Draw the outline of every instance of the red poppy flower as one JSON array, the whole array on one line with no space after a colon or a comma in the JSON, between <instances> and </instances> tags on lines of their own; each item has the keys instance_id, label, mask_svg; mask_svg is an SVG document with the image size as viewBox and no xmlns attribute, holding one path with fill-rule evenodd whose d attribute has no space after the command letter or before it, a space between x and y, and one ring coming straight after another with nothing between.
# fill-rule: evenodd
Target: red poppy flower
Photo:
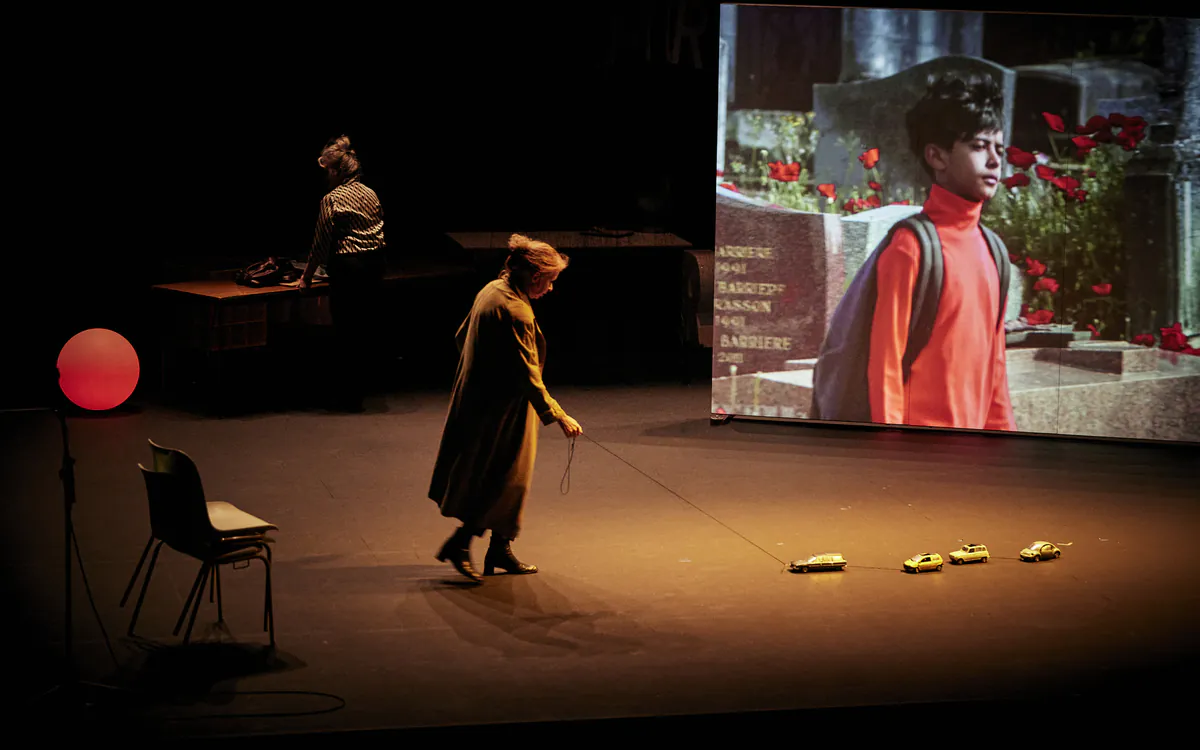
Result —
<instances>
[{"instance_id":1,"label":"red poppy flower","mask_svg":"<svg viewBox=\"0 0 1200 750\"><path fill-rule=\"evenodd\" d=\"M1036 155L1014 146L1011 146L1006 149L1008 162L1019 169L1028 169L1036 163Z\"/></svg>"},{"instance_id":2,"label":"red poppy flower","mask_svg":"<svg viewBox=\"0 0 1200 750\"><path fill-rule=\"evenodd\" d=\"M789 182L794 182L798 181L801 165L798 163L785 164L781 162L773 162L768 164L770 172L770 178L778 181Z\"/></svg>"},{"instance_id":3,"label":"red poppy flower","mask_svg":"<svg viewBox=\"0 0 1200 750\"><path fill-rule=\"evenodd\" d=\"M1100 337L1100 333L1094 325L1090 324L1087 327L1092 333L1091 339L1097 339Z\"/></svg>"},{"instance_id":4,"label":"red poppy flower","mask_svg":"<svg viewBox=\"0 0 1200 750\"><path fill-rule=\"evenodd\" d=\"M1145 334L1140 334L1134 337L1132 343L1139 345L1151 347L1155 345L1155 339L1153 335L1144 333Z\"/></svg>"},{"instance_id":5,"label":"red poppy flower","mask_svg":"<svg viewBox=\"0 0 1200 750\"><path fill-rule=\"evenodd\" d=\"M724 173L723 174L723 170L718 169L717 171L716 169L716 176L718 177L722 177Z\"/></svg>"},{"instance_id":6,"label":"red poppy flower","mask_svg":"<svg viewBox=\"0 0 1200 750\"><path fill-rule=\"evenodd\" d=\"M1103 130L1093 135L1093 138L1100 143L1111 143L1114 139L1113 133L1109 130Z\"/></svg>"},{"instance_id":7,"label":"red poppy flower","mask_svg":"<svg viewBox=\"0 0 1200 750\"><path fill-rule=\"evenodd\" d=\"M1106 296L1110 294L1112 289L1112 283L1104 283L1102 284L1098 284L1091 287L1094 293L1100 296Z\"/></svg>"},{"instance_id":8,"label":"red poppy flower","mask_svg":"<svg viewBox=\"0 0 1200 750\"><path fill-rule=\"evenodd\" d=\"M1049 180L1054 185L1065 192L1070 193L1081 185L1078 179L1065 175L1055 177Z\"/></svg>"},{"instance_id":9,"label":"red poppy flower","mask_svg":"<svg viewBox=\"0 0 1200 750\"><path fill-rule=\"evenodd\" d=\"M1059 132L1065 132L1065 125L1062 117L1048 112L1043 112L1042 115L1048 126L1053 130Z\"/></svg>"},{"instance_id":10,"label":"red poppy flower","mask_svg":"<svg viewBox=\"0 0 1200 750\"><path fill-rule=\"evenodd\" d=\"M1025 260L1027 267L1026 274L1035 277L1039 277L1046 273L1047 267L1044 263L1041 262L1028 257Z\"/></svg>"},{"instance_id":11,"label":"red poppy flower","mask_svg":"<svg viewBox=\"0 0 1200 750\"><path fill-rule=\"evenodd\" d=\"M818 192L822 195L831 200L836 200L836 190L835 185L831 183L818 185Z\"/></svg>"},{"instance_id":12,"label":"red poppy flower","mask_svg":"<svg viewBox=\"0 0 1200 750\"><path fill-rule=\"evenodd\" d=\"M1114 137L1115 141L1126 150L1130 151L1134 150L1141 141L1145 139L1145 132L1146 124L1144 119L1138 117L1136 118L1127 118L1121 132Z\"/></svg>"},{"instance_id":13,"label":"red poppy flower","mask_svg":"<svg viewBox=\"0 0 1200 750\"><path fill-rule=\"evenodd\" d=\"M879 161L879 148L873 148L866 151L857 158L861 161L866 169L873 169Z\"/></svg>"},{"instance_id":14,"label":"red poppy flower","mask_svg":"<svg viewBox=\"0 0 1200 750\"><path fill-rule=\"evenodd\" d=\"M1088 170L1086 174L1089 178L1094 178L1098 175L1097 174L1094 170Z\"/></svg>"},{"instance_id":15,"label":"red poppy flower","mask_svg":"<svg viewBox=\"0 0 1200 750\"><path fill-rule=\"evenodd\" d=\"M1071 139L1081 152L1085 153L1089 152L1098 145L1097 141L1092 138L1081 135Z\"/></svg>"},{"instance_id":16,"label":"red poppy flower","mask_svg":"<svg viewBox=\"0 0 1200 750\"><path fill-rule=\"evenodd\" d=\"M720 183L719 187L735 192L739 192L735 185L731 183Z\"/></svg>"},{"instance_id":17,"label":"red poppy flower","mask_svg":"<svg viewBox=\"0 0 1200 750\"><path fill-rule=\"evenodd\" d=\"M1010 260L1013 264L1017 264L1021 262L1021 256L1011 253L1009 253Z\"/></svg>"},{"instance_id":18,"label":"red poppy flower","mask_svg":"<svg viewBox=\"0 0 1200 750\"><path fill-rule=\"evenodd\" d=\"M1053 321L1054 315L1053 311L1047 310L1038 310L1029 313L1026 317L1026 320L1033 325L1044 325Z\"/></svg>"},{"instance_id":19,"label":"red poppy flower","mask_svg":"<svg viewBox=\"0 0 1200 750\"><path fill-rule=\"evenodd\" d=\"M1125 116L1119 113L1112 113L1108 118L1110 125L1114 127L1123 127L1126 121Z\"/></svg>"},{"instance_id":20,"label":"red poppy flower","mask_svg":"<svg viewBox=\"0 0 1200 750\"><path fill-rule=\"evenodd\" d=\"M1177 322L1173 327L1160 329L1161 335L1161 348L1170 351L1183 351L1189 347L1187 340L1181 329L1181 323Z\"/></svg>"},{"instance_id":21,"label":"red poppy flower","mask_svg":"<svg viewBox=\"0 0 1200 750\"><path fill-rule=\"evenodd\" d=\"M1077 126L1075 129L1077 133L1087 135L1094 135L1102 131L1110 129L1112 125L1108 119L1100 115L1093 115L1085 125Z\"/></svg>"},{"instance_id":22,"label":"red poppy flower","mask_svg":"<svg viewBox=\"0 0 1200 750\"><path fill-rule=\"evenodd\" d=\"M1017 173L1003 180L1002 183L1009 188L1013 188L1030 185L1031 180L1027 175L1023 173Z\"/></svg>"},{"instance_id":23,"label":"red poppy flower","mask_svg":"<svg viewBox=\"0 0 1200 750\"><path fill-rule=\"evenodd\" d=\"M1189 346L1182 351L1183 354L1198 356L1200 356L1200 348L1194 348Z\"/></svg>"},{"instance_id":24,"label":"red poppy flower","mask_svg":"<svg viewBox=\"0 0 1200 750\"><path fill-rule=\"evenodd\" d=\"M1047 291L1052 294L1057 292L1059 288L1058 282L1052 278L1046 277L1040 279L1035 283L1034 288L1035 291Z\"/></svg>"},{"instance_id":25,"label":"red poppy flower","mask_svg":"<svg viewBox=\"0 0 1200 750\"><path fill-rule=\"evenodd\" d=\"M1078 202L1082 203L1086 202L1086 197L1089 191L1085 190L1078 189L1068 193L1069 197L1075 198Z\"/></svg>"},{"instance_id":26,"label":"red poppy flower","mask_svg":"<svg viewBox=\"0 0 1200 750\"><path fill-rule=\"evenodd\" d=\"M1038 177L1044 180L1051 180L1056 174L1055 170L1045 165L1038 165L1035 170Z\"/></svg>"},{"instance_id":27,"label":"red poppy flower","mask_svg":"<svg viewBox=\"0 0 1200 750\"><path fill-rule=\"evenodd\" d=\"M868 185L871 190L877 191L881 191L882 187L880 183L873 181L869 181Z\"/></svg>"},{"instance_id":28,"label":"red poppy flower","mask_svg":"<svg viewBox=\"0 0 1200 750\"><path fill-rule=\"evenodd\" d=\"M900 201L896 201L891 203L890 205L910 205L910 201L908 200L902 200Z\"/></svg>"}]
</instances>

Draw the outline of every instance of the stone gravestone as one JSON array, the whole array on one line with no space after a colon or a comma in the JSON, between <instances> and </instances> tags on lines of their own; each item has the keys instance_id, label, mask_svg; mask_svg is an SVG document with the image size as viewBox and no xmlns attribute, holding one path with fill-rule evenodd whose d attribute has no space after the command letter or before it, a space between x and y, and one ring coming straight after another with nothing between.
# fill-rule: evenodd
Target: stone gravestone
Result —
<instances>
[{"instance_id":1,"label":"stone gravestone","mask_svg":"<svg viewBox=\"0 0 1200 750\"><path fill-rule=\"evenodd\" d=\"M1176 182L1180 246L1179 250L1180 286L1180 320L1186 333L1193 335L1200 333L1200 19L1172 19L1176 26L1177 47L1183 48L1176 54L1183 60L1183 69L1178 77L1178 139L1175 144L1176 158L1179 165Z\"/></svg>"},{"instance_id":2,"label":"stone gravestone","mask_svg":"<svg viewBox=\"0 0 1200 750\"><path fill-rule=\"evenodd\" d=\"M842 217L843 231L843 247L845 271L845 286L848 287L854 276L862 266L870 254L885 237L894 224L922 211L922 206L898 205L890 205L848 216Z\"/></svg>"},{"instance_id":3,"label":"stone gravestone","mask_svg":"<svg viewBox=\"0 0 1200 750\"><path fill-rule=\"evenodd\" d=\"M1163 77L1161 72L1139 61L1092 59L1014 67L1017 76L1012 133L1012 144L1027 150L1049 151L1048 130L1041 113L1050 112L1064 118L1069 132L1059 137L1064 140L1074 136L1074 126L1085 123L1095 114L1106 116L1114 113L1143 117L1152 123L1162 106L1158 91Z\"/></svg>"},{"instance_id":4,"label":"stone gravestone","mask_svg":"<svg viewBox=\"0 0 1200 750\"><path fill-rule=\"evenodd\" d=\"M817 355L835 306L843 293L842 238L838 215L769 208L731 191L717 188L715 243L715 271L713 355L713 378L719 378L785 370L786 361Z\"/></svg>"},{"instance_id":5,"label":"stone gravestone","mask_svg":"<svg viewBox=\"0 0 1200 750\"><path fill-rule=\"evenodd\" d=\"M732 126L727 126L733 134L732 140L736 141L738 147L773 152L780 146L781 140L778 134L784 118L798 114L794 112L774 110L735 110L727 115Z\"/></svg>"},{"instance_id":6,"label":"stone gravestone","mask_svg":"<svg viewBox=\"0 0 1200 750\"><path fill-rule=\"evenodd\" d=\"M886 78L895 75L906 69L945 55L982 56L984 14L979 12L941 12L937 11L847 8L842 10L842 67L839 83Z\"/></svg>"},{"instance_id":7,"label":"stone gravestone","mask_svg":"<svg viewBox=\"0 0 1200 750\"><path fill-rule=\"evenodd\" d=\"M1160 328L1182 322L1185 333L1193 336L1200 328L1200 207L1196 184L1200 171L1200 139L1196 130L1196 118L1200 116L1200 21L1194 19L1170 19L1179 32L1169 36L1169 54L1182 59L1182 69L1174 72L1178 85L1174 100L1165 109L1170 115L1150 121L1154 124L1126 168L1122 230L1126 254L1129 336L1147 333L1158 335Z\"/></svg>"},{"instance_id":8,"label":"stone gravestone","mask_svg":"<svg viewBox=\"0 0 1200 750\"><path fill-rule=\"evenodd\" d=\"M1180 318L1178 290L1180 278L1177 249L1183 239L1176 235L1177 190L1173 154L1169 149L1151 147L1144 142L1138 147L1142 152L1137 160L1128 163L1123 190L1122 234L1127 262L1127 311L1130 337L1145 333L1158 334L1158 329L1170 325Z\"/></svg>"},{"instance_id":9,"label":"stone gravestone","mask_svg":"<svg viewBox=\"0 0 1200 750\"><path fill-rule=\"evenodd\" d=\"M729 44L723 37L719 43L719 68L718 101L717 148L716 170L722 172L726 169L725 156L727 133L727 126L726 119L728 107L728 85L730 74Z\"/></svg>"},{"instance_id":10,"label":"stone gravestone","mask_svg":"<svg viewBox=\"0 0 1200 750\"><path fill-rule=\"evenodd\" d=\"M1181 19L1183 41L1187 49L1188 68L1185 72L1181 93L1180 139L1177 144L1179 160L1181 164L1178 201L1180 207L1182 244L1180 250L1182 256L1181 319L1184 329L1189 335L1200 333L1200 19Z\"/></svg>"},{"instance_id":11,"label":"stone gravestone","mask_svg":"<svg viewBox=\"0 0 1200 750\"><path fill-rule=\"evenodd\" d=\"M737 57L738 17L738 6L731 4L722 4L720 8L719 21L719 36L724 42L728 50L729 68L729 74L727 78L725 101L732 103L736 99L735 78L733 74Z\"/></svg>"},{"instance_id":12,"label":"stone gravestone","mask_svg":"<svg viewBox=\"0 0 1200 750\"><path fill-rule=\"evenodd\" d=\"M966 75L978 74L991 76L1000 86L1005 96L1006 143L1009 135L1016 76L1013 71L979 58L963 56L946 56L909 68L889 78L842 84L814 84L814 126L820 134L815 160L814 177L817 183L858 186L865 185L866 177L853 143L839 144L841 138L858 137L860 149L879 148L880 158L876 168L884 189L884 203L899 199L909 190L928 190L929 178L915 155L911 153L904 121L906 114L924 94L930 78L950 73ZM839 190L839 199L846 192Z\"/></svg>"}]
</instances>

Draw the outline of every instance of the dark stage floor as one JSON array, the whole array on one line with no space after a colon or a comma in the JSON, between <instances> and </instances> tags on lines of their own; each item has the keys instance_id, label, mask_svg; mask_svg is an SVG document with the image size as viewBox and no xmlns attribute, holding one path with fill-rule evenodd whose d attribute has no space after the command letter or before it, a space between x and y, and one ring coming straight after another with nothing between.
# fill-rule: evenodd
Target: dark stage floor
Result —
<instances>
[{"instance_id":1,"label":"dark stage floor","mask_svg":"<svg viewBox=\"0 0 1200 750\"><path fill-rule=\"evenodd\" d=\"M554 394L587 431L576 447L568 493L561 493L568 444L556 428L544 428L534 488L516 552L543 569L536 576L495 578L469 589L432 556L454 526L424 497L446 406L445 392L403 393L376 399L364 415L295 411L217 420L156 406L70 422L78 483L77 530L87 578L121 670L117 670L77 576L74 616L84 677L137 689L142 697L111 710L105 729L149 731L173 738L743 713L740 722L667 724L672 736L786 727L796 741L815 742L814 728L887 734L901 728L947 741L1010 729L1049 739L1105 735L1117 723L1143 727L1142 738L1167 732L1186 715L1173 710L1194 694L1198 612L1196 451L1177 447L738 423L710 426L708 383L697 384L555 389ZM148 438L187 451L199 463L209 498L227 500L277 524L274 576L277 654L264 655L262 567L224 571L225 628L205 601L190 649L170 634L198 564L165 549L134 639L124 637L131 610L117 605L149 534L145 488L136 463L149 461ZM4 496L10 638L7 707L18 708L54 680L47 658L62 649L62 549L58 425L49 416L6 415L4 422ZM966 541L988 544L992 561L914 576L900 572L902 560L922 551L948 553ZM783 572L786 561L825 551L842 552L850 563L845 572L798 575ZM1062 559L1036 564L1020 563L1017 551L1039 538L1061 545ZM603 736L603 725L568 726L566 736ZM636 737L646 726L617 724L614 733Z\"/></svg>"}]
</instances>

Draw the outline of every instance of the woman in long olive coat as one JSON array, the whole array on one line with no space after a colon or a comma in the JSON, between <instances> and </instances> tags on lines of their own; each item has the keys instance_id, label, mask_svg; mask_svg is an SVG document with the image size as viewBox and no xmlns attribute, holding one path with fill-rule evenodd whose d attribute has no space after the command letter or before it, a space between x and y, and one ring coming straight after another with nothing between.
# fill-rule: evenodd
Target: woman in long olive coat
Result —
<instances>
[{"instance_id":1,"label":"woman in long olive coat","mask_svg":"<svg viewBox=\"0 0 1200 750\"><path fill-rule=\"evenodd\" d=\"M471 540L488 529L492 532L483 570L489 576L498 568L510 573L536 573L537 567L516 560L510 546L520 530L521 510L531 482L535 461L539 426L557 422L569 438L582 433L581 428L549 394L541 378L547 348L530 303L550 291L557 276L567 266L567 258L547 244L514 234L509 243L510 254L500 277L486 285L477 295L471 311L455 336L461 354L454 387L428 496L438 504L442 515L460 520L463 525L443 545L436 559L451 562L459 572L476 583L481 580L471 564L469 549Z\"/></svg>"}]
</instances>

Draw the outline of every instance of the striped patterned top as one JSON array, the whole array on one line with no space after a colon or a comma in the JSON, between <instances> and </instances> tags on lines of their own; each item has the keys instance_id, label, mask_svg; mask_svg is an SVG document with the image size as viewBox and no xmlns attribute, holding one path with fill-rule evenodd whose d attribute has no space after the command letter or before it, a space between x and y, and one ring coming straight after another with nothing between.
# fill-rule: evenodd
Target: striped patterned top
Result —
<instances>
[{"instance_id":1,"label":"striped patterned top","mask_svg":"<svg viewBox=\"0 0 1200 750\"><path fill-rule=\"evenodd\" d=\"M360 182L358 178L353 178L347 182L334 188L322 198L310 259L321 265L327 263L332 254L356 253L384 249L383 212L377 195L373 190Z\"/></svg>"}]
</instances>

